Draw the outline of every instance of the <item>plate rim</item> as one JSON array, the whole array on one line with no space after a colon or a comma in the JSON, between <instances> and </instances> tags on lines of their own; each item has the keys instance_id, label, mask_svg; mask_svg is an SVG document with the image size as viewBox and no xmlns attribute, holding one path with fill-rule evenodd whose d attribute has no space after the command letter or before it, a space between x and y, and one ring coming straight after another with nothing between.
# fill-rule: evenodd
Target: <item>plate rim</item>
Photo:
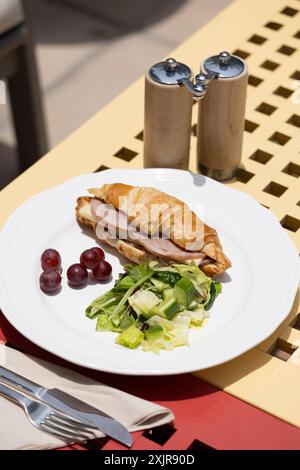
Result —
<instances>
[{"instance_id":1,"label":"plate rim","mask_svg":"<svg viewBox=\"0 0 300 470\"><path fill-rule=\"evenodd\" d=\"M3 314L12 325L18 331L27 339L43 349L71 363L87 368L104 372L132 376L153 376L176 375L203 370L226 363L250 350L268 338L278 327L288 315L293 305L298 289L300 273L300 265L298 261L298 264L294 263L293 275L289 273L290 277L298 279L294 287L288 290L285 304L284 313L272 323L268 330L261 334L259 338L255 340L255 344L238 349L241 352L235 352L231 355L226 356L226 360L204 367L197 368L193 367L178 368L176 371L154 370L143 373L124 368L112 371L109 367L89 364L79 359L70 358L70 355L65 351L57 353L51 346L42 344L35 335L34 339L25 331L15 315L7 315L6 312L9 308L9 300L5 303L5 286L0 276L0 307ZM221 184L205 176L190 171L160 168L149 169L110 169L101 171L101 174L115 173L117 171L126 172L130 173L135 172L152 173L154 178L160 175L163 179L169 176L181 174L191 174L193 178L199 179L204 181L209 180L210 184L215 185L236 194L240 197L246 198L259 209L263 211L269 224L276 223L277 227L282 230L277 232L281 237L289 246L291 258L295 261L298 254L295 245L291 239L281 226L273 213L259 204L253 196L238 190ZM5 236L9 231L10 226L16 216L31 203L35 200L44 197L56 190L61 189L69 184L73 184L74 180L79 180L98 173L86 173L69 179L63 183L47 189L36 194L29 198L17 207L9 217L0 232L0 254L2 245L5 241ZM288 265L292 270L292 262ZM72 352L71 356L75 356Z\"/></svg>"}]
</instances>

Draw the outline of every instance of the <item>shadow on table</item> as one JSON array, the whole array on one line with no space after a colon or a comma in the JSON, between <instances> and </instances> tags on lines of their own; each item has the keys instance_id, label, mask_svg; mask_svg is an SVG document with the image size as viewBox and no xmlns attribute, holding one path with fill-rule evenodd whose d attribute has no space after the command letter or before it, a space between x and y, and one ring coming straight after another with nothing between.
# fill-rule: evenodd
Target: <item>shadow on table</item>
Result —
<instances>
[{"instance_id":1,"label":"shadow on table","mask_svg":"<svg viewBox=\"0 0 300 470\"><path fill-rule=\"evenodd\" d=\"M100 39L112 39L144 29L170 15L188 0L114 0L107 1L96 0L26 0L25 5L26 15L30 25L32 17L37 19L32 26L35 38L40 43L59 43L82 42ZM78 27L80 16L83 21L83 28ZM86 28L86 20L91 23ZM90 27L94 23L96 27ZM55 31L53 30L55 21Z\"/></svg>"},{"instance_id":2,"label":"shadow on table","mask_svg":"<svg viewBox=\"0 0 300 470\"><path fill-rule=\"evenodd\" d=\"M272 352L274 348L281 348L277 344L277 340L288 327L295 327L296 322L298 326L298 316L300 301L300 291L298 288L291 311L286 318L275 331L255 348L252 349L236 358L221 365L210 369L199 372L199 376L204 380L209 380L212 384L215 379L223 384L224 389L244 378L256 370L258 370L274 359ZM257 354L257 349L261 350L261 354Z\"/></svg>"}]
</instances>

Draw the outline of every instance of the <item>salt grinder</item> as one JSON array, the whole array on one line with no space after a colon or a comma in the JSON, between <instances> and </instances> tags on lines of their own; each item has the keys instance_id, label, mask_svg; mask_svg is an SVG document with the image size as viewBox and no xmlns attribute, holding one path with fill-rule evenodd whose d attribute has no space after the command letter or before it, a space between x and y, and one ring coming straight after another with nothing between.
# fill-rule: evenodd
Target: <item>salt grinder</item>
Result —
<instances>
[{"instance_id":1,"label":"salt grinder","mask_svg":"<svg viewBox=\"0 0 300 470\"><path fill-rule=\"evenodd\" d=\"M198 170L202 173L218 180L223 181L234 177L238 169L241 159L246 99L246 93L248 78L247 66L243 60L225 51L218 55L207 58L201 65L201 73L195 76L196 83L204 87L206 92L199 104L197 135L197 148Z\"/></svg>"},{"instance_id":2,"label":"salt grinder","mask_svg":"<svg viewBox=\"0 0 300 470\"><path fill-rule=\"evenodd\" d=\"M193 78L191 69L186 65L177 61L173 58L169 58L163 62L156 64L150 68L145 78L145 113L144 136L144 167L165 167L183 169L188 169L190 144L191 124L193 96L197 96L197 89L192 82Z\"/></svg>"}]
</instances>

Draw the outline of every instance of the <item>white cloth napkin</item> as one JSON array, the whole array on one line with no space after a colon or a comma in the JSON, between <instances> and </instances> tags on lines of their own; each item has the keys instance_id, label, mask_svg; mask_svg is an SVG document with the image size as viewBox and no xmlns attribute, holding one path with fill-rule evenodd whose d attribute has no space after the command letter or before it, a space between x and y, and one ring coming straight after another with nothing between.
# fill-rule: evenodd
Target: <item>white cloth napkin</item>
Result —
<instances>
[{"instance_id":1,"label":"white cloth napkin","mask_svg":"<svg viewBox=\"0 0 300 470\"><path fill-rule=\"evenodd\" d=\"M175 418L170 410L90 379L73 371L21 353L4 345L0 345L0 364L9 369L47 388L58 388L105 412L120 421L130 432L154 427L171 422ZM38 449L48 449L65 446L64 441L40 431L31 424L21 408L0 395L0 450ZM100 432L96 432L97 438L102 436Z\"/></svg>"}]
</instances>

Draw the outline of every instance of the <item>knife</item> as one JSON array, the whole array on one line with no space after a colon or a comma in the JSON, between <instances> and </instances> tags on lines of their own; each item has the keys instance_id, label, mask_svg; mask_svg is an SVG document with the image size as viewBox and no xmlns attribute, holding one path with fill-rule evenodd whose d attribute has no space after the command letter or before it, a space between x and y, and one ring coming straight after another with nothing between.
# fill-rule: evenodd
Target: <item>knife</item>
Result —
<instances>
[{"instance_id":1,"label":"knife","mask_svg":"<svg viewBox=\"0 0 300 470\"><path fill-rule=\"evenodd\" d=\"M49 405L61 412L83 423L99 430L109 437L124 444L130 448L132 444L132 438L129 432L122 424L112 417L105 413L72 396L67 393L55 388L53 389L47 389L1 366L0 367L0 380L19 389Z\"/></svg>"}]
</instances>

